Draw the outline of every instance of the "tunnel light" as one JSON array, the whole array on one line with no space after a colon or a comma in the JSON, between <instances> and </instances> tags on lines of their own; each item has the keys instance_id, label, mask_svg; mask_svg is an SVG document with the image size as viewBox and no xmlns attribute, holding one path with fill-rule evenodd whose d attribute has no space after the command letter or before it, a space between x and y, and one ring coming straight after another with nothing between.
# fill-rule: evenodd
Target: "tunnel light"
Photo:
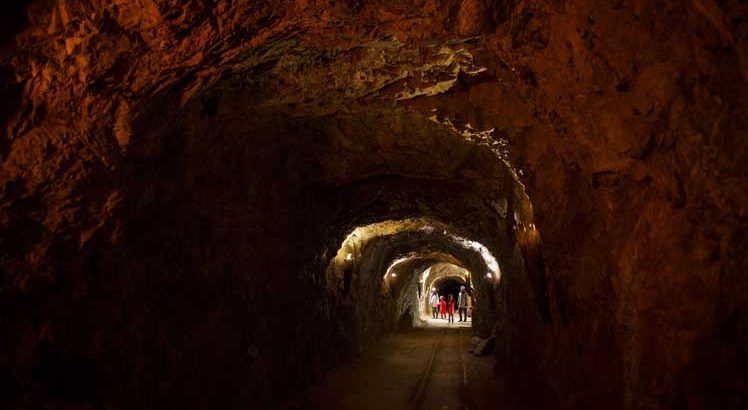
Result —
<instances>
[{"instance_id":1,"label":"tunnel light","mask_svg":"<svg viewBox=\"0 0 748 410\"><path fill-rule=\"evenodd\" d=\"M486 278L491 279L492 279L493 275L491 273L487 273L486 276Z\"/></svg>"},{"instance_id":2,"label":"tunnel light","mask_svg":"<svg viewBox=\"0 0 748 410\"><path fill-rule=\"evenodd\" d=\"M383 279L385 280L389 277L396 277L397 275L393 272L392 272L398 264L408 261L409 259L408 257L405 257L397 259L391 263L385 272Z\"/></svg>"},{"instance_id":3,"label":"tunnel light","mask_svg":"<svg viewBox=\"0 0 748 410\"><path fill-rule=\"evenodd\" d=\"M338 274L342 274L343 269L350 268L351 264L355 259L354 252L347 252L363 247L370 238L395 235L400 232L417 231L422 233L443 235L457 245L463 248L479 253L485 264L492 280L499 280L501 276L501 270L497 260L487 248L478 242L453 234L443 223L432 224L429 219L417 218L400 220L390 220L374 223L364 226L357 227L347 235L333 260L331 260L328 269L332 269ZM396 276L390 274L395 266L407 260L412 259L414 255L409 255L393 261L383 275L382 279L387 280ZM426 279L432 272L422 272L421 282L425 283ZM515 219L520 217L515 213Z\"/></svg>"}]
</instances>

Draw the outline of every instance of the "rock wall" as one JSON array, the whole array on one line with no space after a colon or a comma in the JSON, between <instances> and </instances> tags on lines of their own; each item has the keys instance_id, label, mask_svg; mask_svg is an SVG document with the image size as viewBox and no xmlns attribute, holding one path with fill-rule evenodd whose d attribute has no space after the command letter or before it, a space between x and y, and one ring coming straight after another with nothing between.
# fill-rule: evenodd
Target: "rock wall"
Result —
<instances>
[{"instance_id":1,"label":"rock wall","mask_svg":"<svg viewBox=\"0 0 748 410\"><path fill-rule=\"evenodd\" d=\"M543 352L537 364L538 376L526 387L538 398L534 385L547 383L553 393L544 396L554 405L573 408L605 407L638 408L738 408L746 404L745 342L746 330L745 227L746 90L745 5L737 2L576 2L521 3L510 20L489 41L495 63L513 80L511 87L471 88L463 99L476 106L474 125L499 127L509 140L511 161L522 170L542 240L553 311L551 322L536 321L537 337L522 356L536 356L539 345ZM506 109L481 103L487 99L503 101L508 93Z\"/></svg>"}]
</instances>

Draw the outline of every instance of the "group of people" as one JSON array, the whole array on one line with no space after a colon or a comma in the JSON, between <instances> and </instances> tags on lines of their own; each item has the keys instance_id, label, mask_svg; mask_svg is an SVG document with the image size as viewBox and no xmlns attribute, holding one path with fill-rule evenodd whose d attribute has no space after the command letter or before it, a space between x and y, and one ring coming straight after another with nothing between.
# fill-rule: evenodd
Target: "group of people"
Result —
<instances>
[{"instance_id":1,"label":"group of people","mask_svg":"<svg viewBox=\"0 0 748 410\"><path fill-rule=\"evenodd\" d=\"M434 319L440 318L444 319L448 319L448 323L454 323L454 311L457 310L459 314L459 318L458 322L467 322L468 294L465 286L461 286L457 299L450 293L446 299L443 295L439 296L435 287L432 291L429 301L432 308L432 315Z\"/></svg>"}]
</instances>

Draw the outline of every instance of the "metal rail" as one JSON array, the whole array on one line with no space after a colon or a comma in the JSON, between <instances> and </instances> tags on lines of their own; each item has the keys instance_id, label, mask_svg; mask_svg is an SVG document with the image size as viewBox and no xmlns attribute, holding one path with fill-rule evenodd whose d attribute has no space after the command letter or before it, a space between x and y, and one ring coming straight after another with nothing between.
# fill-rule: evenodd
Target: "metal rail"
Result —
<instances>
[{"instance_id":1,"label":"metal rail","mask_svg":"<svg viewBox=\"0 0 748 410\"><path fill-rule=\"evenodd\" d=\"M463 339L461 336L460 341L460 353L462 369L463 378L462 379L461 394L464 410L469 410L470 407L469 402L468 380L466 363L464 353L463 343Z\"/></svg>"},{"instance_id":2,"label":"metal rail","mask_svg":"<svg viewBox=\"0 0 748 410\"><path fill-rule=\"evenodd\" d=\"M425 370L419 382L410 402L410 403L414 409L420 409L426 389L426 387L430 378L434 360L442 339L445 333L442 329L433 348Z\"/></svg>"},{"instance_id":3,"label":"metal rail","mask_svg":"<svg viewBox=\"0 0 748 410\"><path fill-rule=\"evenodd\" d=\"M410 401L411 408L415 410L420 410L423 404L431 376L433 371L435 359L439 350L443 338L446 332L445 330L441 330L439 336L434 344L432 351L423 373L419 381ZM460 363L462 376L459 388L460 408L464 410L471 409L468 385L468 374L464 351L464 339L460 332L454 336L459 339L460 359Z\"/></svg>"}]
</instances>

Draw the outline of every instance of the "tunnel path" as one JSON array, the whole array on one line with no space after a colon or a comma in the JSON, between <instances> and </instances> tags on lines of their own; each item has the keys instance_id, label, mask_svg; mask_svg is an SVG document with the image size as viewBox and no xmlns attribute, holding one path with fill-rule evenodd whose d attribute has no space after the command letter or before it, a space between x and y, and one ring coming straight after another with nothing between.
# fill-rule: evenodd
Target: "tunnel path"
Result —
<instances>
[{"instance_id":1,"label":"tunnel path","mask_svg":"<svg viewBox=\"0 0 748 410\"><path fill-rule=\"evenodd\" d=\"M461 328L470 329L472 325L472 319L470 319L466 322L459 322L459 317L455 313L455 319L454 323L448 323L446 319L437 318L435 319L431 317L427 316L422 318L424 327L433 328Z\"/></svg>"},{"instance_id":2,"label":"tunnel path","mask_svg":"<svg viewBox=\"0 0 748 410\"><path fill-rule=\"evenodd\" d=\"M468 409L503 408L506 398L503 381L492 374L493 357L475 357L470 352L470 331L463 329L446 329L442 330L423 330L394 334L385 338L373 349L358 360L335 371L325 380L307 392L283 404L279 408L289 410L316 409L384 409L388 410L407 409Z\"/></svg>"}]
</instances>

